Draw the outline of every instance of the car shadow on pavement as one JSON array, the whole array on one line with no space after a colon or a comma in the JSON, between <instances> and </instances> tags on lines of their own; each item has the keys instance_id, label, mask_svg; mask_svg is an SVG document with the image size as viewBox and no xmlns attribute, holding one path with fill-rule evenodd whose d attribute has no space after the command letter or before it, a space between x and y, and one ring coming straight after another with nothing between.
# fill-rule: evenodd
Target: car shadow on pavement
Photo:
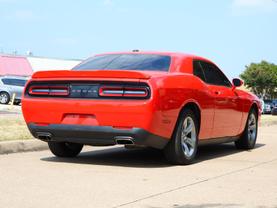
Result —
<instances>
[{"instance_id":1,"label":"car shadow on pavement","mask_svg":"<svg viewBox=\"0 0 277 208\"><path fill-rule=\"evenodd\" d=\"M245 152L245 150L239 150L235 147L234 143L228 143L224 144L210 145L199 147L196 159L195 158L195 163L203 162L209 160L235 154L242 152ZM255 149L261 148L261 147L265 146L265 144L259 143L257 143L254 150L249 150L247 151L255 151Z\"/></svg>"},{"instance_id":2,"label":"car shadow on pavement","mask_svg":"<svg viewBox=\"0 0 277 208\"><path fill-rule=\"evenodd\" d=\"M99 165L116 166L129 167L154 168L167 167L171 166L166 160L163 155L162 151L150 148L140 149L134 149L130 150L123 147L117 147L113 148L89 151L81 153L78 157L74 158L69 158L47 157L41 158L42 161L52 162L73 163L84 164ZM234 154L242 152L242 150L237 150L233 144L221 144L219 145L211 145L207 146L199 147L198 155L196 159L194 164L201 162ZM265 144L258 143L260 144L256 144L256 148L263 147Z\"/></svg>"},{"instance_id":3,"label":"car shadow on pavement","mask_svg":"<svg viewBox=\"0 0 277 208\"><path fill-rule=\"evenodd\" d=\"M46 161L55 162L76 163L85 164L104 165L111 166L134 167L144 167L155 168L171 166L167 162L163 155L162 151L150 148L132 149L126 149L123 147L117 147L105 149L97 150L97 147L91 147L96 149L96 150L84 152L80 154L75 158L65 158L51 157L41 158L41 160Z\"/></svg>"}]
</instances>

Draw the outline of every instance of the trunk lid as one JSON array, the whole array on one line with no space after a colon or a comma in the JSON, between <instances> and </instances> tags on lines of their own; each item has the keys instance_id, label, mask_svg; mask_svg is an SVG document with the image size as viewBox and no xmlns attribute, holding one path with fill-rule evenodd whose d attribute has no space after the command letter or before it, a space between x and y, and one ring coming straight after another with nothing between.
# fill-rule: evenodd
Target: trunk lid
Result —
<instances>
[{"instance_id":1,"label":"trunk lid","mask_svg":"<svg viewBox=\"0 0 277 208\"><path fill-rule=\"evenodd\" d=\"M151 73L144 72L140 71L120 70L102 70L84 71L64 70L58 70L56 71L43 71L35 72L32 76L33 79L38 79L43 78L41 79L50 78L100 78L114 78L119 79L117 78L124 79L150 79L151 77Z\"/></svg>"}]
</instances>

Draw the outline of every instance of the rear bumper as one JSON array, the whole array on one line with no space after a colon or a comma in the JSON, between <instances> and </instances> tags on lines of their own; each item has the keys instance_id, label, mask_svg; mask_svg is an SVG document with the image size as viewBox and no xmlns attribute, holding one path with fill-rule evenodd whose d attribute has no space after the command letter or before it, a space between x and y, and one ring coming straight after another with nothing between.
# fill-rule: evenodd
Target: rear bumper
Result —
<instances>
[{"instance_id":1,"label":"rear bumper","mask_svg":"<svg viewBox=\"0 0 277 208\"><path fill-rule=\"evenodd\" d=\"M33 136L37 138L42 139L46 137L51 137L51 141L66 142L80 143L82 144L99 146L114 145L116 144L116 139L124 137L131 138L132 142L136 145L142 145L160 149L164 148L169 140L160 136L155 135L141 128L124 129L120 129L114 128L110 126L92 126L78 125L56 124L52 124L44 126L37 125L33 123L29 123L28 127Z\"/></svg>"}]
</instances>

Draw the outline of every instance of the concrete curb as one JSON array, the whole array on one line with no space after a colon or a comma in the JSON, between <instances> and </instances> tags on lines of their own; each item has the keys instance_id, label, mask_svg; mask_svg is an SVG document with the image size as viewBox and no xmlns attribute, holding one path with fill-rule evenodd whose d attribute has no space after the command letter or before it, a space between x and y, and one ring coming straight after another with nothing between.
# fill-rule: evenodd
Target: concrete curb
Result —
<instances>
[{"instance_id":1,"label":"concrete curb","mask_svg":"<svg viewBox=\"0 0 277 208\"><path fill-rule=\"evenodd\" d=\"M35 151L40 151L48 149L48 147L47 143L36 139L32 139L30 140L24 140L8 141L0 142L0 154L5 154L22 152Z\"/></svg>"}]
</instances>

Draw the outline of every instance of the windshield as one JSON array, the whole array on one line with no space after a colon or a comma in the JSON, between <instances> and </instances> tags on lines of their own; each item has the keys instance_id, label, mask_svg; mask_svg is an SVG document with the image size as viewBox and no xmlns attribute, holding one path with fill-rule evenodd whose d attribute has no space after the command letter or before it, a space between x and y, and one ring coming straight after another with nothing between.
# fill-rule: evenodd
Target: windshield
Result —
<instances>
[{"instance_id":1,"label":"windshield","mask_svg":"<svg viewBox=\"0 0 277 208\"><path fill-rule=\"evenodd\" d=\"M80 64L73 68L73 70L111 70L115 69L122 70L139 70L162 71L168 71L170 66L171 59L170 56L157 55L149 54L112 54L108 55L103 55L95 56L86 60Z\"/></svg>"}]
</instances>

